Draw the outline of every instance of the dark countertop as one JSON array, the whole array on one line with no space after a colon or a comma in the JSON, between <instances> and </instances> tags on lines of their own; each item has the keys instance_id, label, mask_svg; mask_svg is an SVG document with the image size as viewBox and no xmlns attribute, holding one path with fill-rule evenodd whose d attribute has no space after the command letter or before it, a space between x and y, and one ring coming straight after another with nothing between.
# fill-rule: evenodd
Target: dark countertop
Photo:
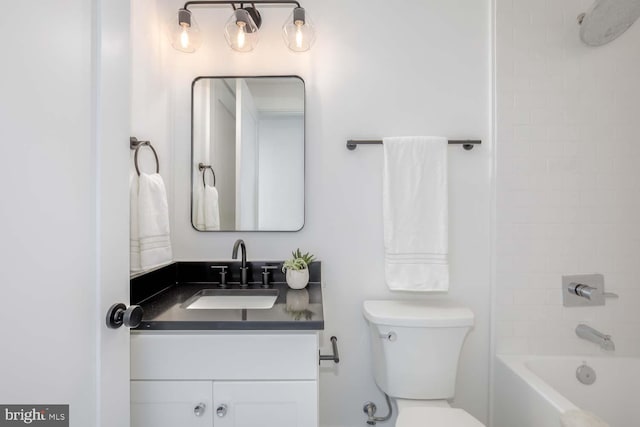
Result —
<instances>
[{"instance_id":1,"label":"dark countertop","mask_svg":"<svg viewBox=\"0 0 640 427\"><path fill-rule=\"evenodd\" d=\"M218 289L218 283L212 282L180 281L181 276L188 277L180 271L193 270L197 264L206 264L206 270L219 263L182 263L178 262L151 273L134 278L131 282L131 303L140 305L145 312L141 323L134 331L180 330L324 330L324 323L322 291L320 282L311 282L304 290L292 290L283 282L274 282L271 287L279 292L272 309L187 309L182 307L183 303L203 289ZM311 270L311 279L319 279L319 264L317 275ZM251 284L249 290L261 289L259 284ZM238 285L231 282L228 289L239 289ZM281 277L275 276L276 281ZM140 290L143 286L144 293Z\"/></svg>"}]
</instances>

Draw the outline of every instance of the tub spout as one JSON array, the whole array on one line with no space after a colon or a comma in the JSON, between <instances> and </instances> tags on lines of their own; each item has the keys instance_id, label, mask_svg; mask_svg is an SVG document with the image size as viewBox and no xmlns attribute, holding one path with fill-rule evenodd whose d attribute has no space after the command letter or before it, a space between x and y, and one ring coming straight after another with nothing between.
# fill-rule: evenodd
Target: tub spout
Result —
<instances>
[{"instance_id":1,"label":"tub spout","mask_svg":"<svg viewBox=\"0 0 640 427\"><path fill-rule=\"evenodd\" d=\"M576 328L576 333L579 337L597 344L603 349L607 351L615 351L615 345L612 340L610 335L604 334L584 324L579 324Z\"/></svg>"}]
</instances>

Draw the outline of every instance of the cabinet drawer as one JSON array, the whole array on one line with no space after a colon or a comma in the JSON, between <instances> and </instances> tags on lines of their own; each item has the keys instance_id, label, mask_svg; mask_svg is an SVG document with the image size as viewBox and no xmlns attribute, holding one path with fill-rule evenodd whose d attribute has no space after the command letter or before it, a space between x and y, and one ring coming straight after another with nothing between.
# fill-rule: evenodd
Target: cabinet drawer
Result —
<instances>
[{"instance_id":1,"label":"cabinet drawer","mask_svg":"<svg viewBox=\"0 0 640 427\"><path fill-rule=\"evenodd\" d=\"M133 333L131 337L131 380L208 380L318 380L318 337L316 333L276 334L191 334L177 333L173 334Z\"/></svg>"}]
</instances>

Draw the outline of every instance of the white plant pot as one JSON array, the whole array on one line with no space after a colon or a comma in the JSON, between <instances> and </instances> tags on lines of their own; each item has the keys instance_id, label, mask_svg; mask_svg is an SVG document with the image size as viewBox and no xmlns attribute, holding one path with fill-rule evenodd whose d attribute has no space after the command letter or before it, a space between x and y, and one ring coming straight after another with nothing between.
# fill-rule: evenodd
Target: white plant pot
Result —
<instances>
[{"instance_id":1,"label":"white plant pot","mask_svg":"<svg viewBox=\"0 0 640 427\"><path fill-rule=\"evenodd\" d=\"M297 270L287 269L286 274L286 281L289 287L293 289L302 289L306 287L309 281L309 270L307 269L301 270Z\"/></svg>"}]
</instances>

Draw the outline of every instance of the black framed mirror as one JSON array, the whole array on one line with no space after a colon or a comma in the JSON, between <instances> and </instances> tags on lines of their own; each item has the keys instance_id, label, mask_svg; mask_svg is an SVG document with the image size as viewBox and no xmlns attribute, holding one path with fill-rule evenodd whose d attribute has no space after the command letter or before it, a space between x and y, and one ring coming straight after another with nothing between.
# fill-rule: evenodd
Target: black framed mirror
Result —
<instances>
[{"instance_id":1,"label":"black framed mirror","mask_svg":"<svg viewBox=\"0 0 640 427\"><path fill-rule=\"evenodd\" d=\"M203 75L192 82L192 152L191 163L192 179L191 218L194 229L201 231L298 231L304 226L305 186L305 82L298 76L211 77Z\"/></svg>"}]
</instances>

